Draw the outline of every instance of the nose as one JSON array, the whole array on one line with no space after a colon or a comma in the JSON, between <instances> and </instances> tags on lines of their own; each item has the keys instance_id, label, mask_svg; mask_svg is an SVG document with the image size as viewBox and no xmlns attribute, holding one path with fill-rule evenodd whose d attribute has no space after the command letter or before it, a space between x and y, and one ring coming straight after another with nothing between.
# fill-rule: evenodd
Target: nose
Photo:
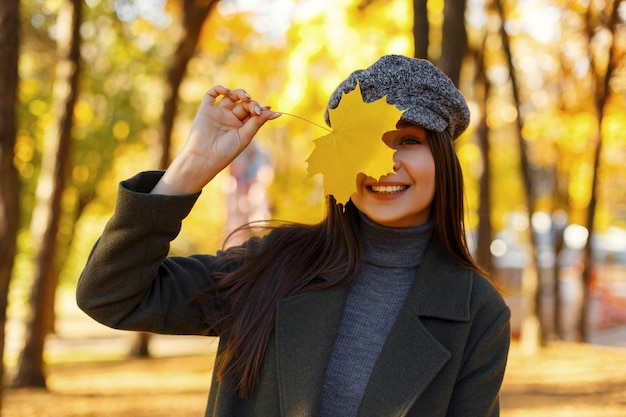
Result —
<instances>
[{"instance_id":1,"label":"nose","mask_svg":"<svg viewBox=\"0 0 626 417\"><path fill-rule=\"evenodd\" d=\"M393 167L393 171L396 172L400 169L400 165L401 166L397 156L397 152L395 152L393 156L393 163L394 161Z\"/></svg>"}]
</instances>

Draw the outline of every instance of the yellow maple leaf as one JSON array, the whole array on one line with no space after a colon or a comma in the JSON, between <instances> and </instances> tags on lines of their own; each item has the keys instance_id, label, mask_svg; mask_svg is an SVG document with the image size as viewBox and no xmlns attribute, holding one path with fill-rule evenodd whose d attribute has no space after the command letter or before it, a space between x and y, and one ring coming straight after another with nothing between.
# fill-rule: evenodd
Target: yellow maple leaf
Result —
<instances>
[{"instance_id":1,"label":"yellow maple leaf","mask_svg":"<svg viewBox=\"0 0 626 417\"><path fill-rule=\"evenodd\" d=\"M337 109L329 109L329 118L333 128L332 132L315 140L315 148L307 160L309 177L319 173L323 176L325 194L334 196L338 203L345 204L356 190L356 177L359 172L377 179L393 171L393 155L395 151L386 145L382 140L383 134L396 129L396 125L400 118L402 111L387 103L385 97L370 103L363 103L359 84L353 91L343 94Z\"/></svg>"}]
</instances>

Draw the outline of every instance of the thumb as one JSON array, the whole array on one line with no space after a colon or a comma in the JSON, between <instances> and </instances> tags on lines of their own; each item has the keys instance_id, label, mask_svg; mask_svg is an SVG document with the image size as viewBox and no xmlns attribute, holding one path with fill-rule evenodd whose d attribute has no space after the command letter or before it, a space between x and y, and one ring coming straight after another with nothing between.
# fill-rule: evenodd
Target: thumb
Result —
<instances>
[{"instance_id":1,"label":"thumb","mask_svg":"<svg viewBox=\"0 0 626 417\"><path fill-rule=\"evenodd\" d=\"M280 113L273 112L263 108L260 115L251 117L239 128L239 135L242 141L247 145L262 126L269 120L273 120L280 117Z\"/></svg>"}]
</instances>

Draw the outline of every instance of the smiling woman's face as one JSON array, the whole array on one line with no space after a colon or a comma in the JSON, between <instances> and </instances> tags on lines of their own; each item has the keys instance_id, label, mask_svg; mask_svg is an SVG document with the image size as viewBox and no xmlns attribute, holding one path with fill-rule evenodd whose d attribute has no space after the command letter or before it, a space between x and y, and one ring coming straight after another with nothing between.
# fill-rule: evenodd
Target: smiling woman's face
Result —
<instances>
[{"instance_id":1,"label":"smiling woman's face","mask_svg":"<svg viewBox=\"0 0 626 417\"><path fill-rule=\"evenodd\" d=\"M394 157L394 174L386 175L377 180L362 173L358 174L356 180L357 191L350 198L357 208L372 220L380 224L391 227L407 227L419 225L428 221L435 190L435 165L428 139L426 130L419 126L401 123L396 130L385 133L382 140L389 146L396 150Z\"/></svg>"}]
</instances>

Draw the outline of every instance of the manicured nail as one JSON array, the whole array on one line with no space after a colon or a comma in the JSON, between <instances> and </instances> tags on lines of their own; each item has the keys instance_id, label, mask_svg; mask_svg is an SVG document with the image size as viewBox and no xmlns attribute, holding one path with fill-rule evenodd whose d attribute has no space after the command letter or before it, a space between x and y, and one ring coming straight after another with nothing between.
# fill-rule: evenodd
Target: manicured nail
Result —
<instances>
[{"instance_id":1,"label":"manicured nail","mask_svg":"<svg viewBox=\"0 0 626 417\"><path fill-rule=\"evenodd\" d=\"M244 96L248 98L252 98L251 97L247 92L244 92Z\"/></svg>"},{"instance_id":2,"label":"manicured nail","mask_svg":"<svg viewBox=\"0 0 626 417\"><path fill-rule=\"evenodd\" d=\"M258 115L262 114L261 113L261 109L257 104L254 108L255 113Z\"/></svg>"}]
</instances>

